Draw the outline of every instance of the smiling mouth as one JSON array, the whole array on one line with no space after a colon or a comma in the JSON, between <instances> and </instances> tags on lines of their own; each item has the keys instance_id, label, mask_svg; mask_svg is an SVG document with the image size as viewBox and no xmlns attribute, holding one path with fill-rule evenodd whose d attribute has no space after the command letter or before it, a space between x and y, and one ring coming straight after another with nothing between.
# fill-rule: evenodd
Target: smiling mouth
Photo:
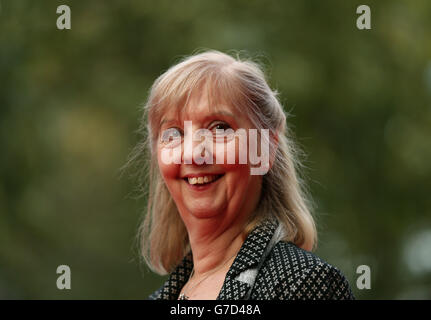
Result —
<instances>
[{"instance_id":1,"label":"smiling mouth","mask_svg":"<svg viewBox=\"0 0 431 320\"><path fill-rule=\"evenodd\" d=\"M208 185L215 182L216 181L221 178L224 174L221 174L217 175L208 175L196 177L187 177L183 179L187 184L195 186Z\"/></svg>"}]
</instances>

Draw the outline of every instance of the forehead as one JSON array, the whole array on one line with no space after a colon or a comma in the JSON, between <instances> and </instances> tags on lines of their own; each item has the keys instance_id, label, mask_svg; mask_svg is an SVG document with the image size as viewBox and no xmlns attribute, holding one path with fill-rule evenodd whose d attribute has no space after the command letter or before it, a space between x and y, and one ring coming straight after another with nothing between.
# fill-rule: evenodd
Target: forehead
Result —
<instances>
[{"instance_id":1,"label":"forehead","mask_svg":"<svg viewBox=\"0 0 431 320\"><path fill-rule=\"evenodd\" d=\"M220 116L229 117L235 120L238 124L247 120L246 113L244 112L240 112L239 107L234 104L233 102L229 103L219 96L211 95L206 89L198 92L196 91L187 98L177 102L176 104L169 104L164 107L160 117L160 126L167 122L175 121L196 120L196 121L205 119L212 116Z\"/></svg>"},{"instance_id":2,"label":"forehead","mask_svg":"<svg viewBox=\"0 0 431 320\"><path fill-rule=\"evenodd\" d=\"M215 101L204 94L191 96L186 103L180 103L176 105L167 105L162 112L161 121L167 118L172 119L178 119L195 118L204 116L212 114L216 114L235 115L237 110L231 104L223 103L219 101Z\"/></svg>"}]
</instances>

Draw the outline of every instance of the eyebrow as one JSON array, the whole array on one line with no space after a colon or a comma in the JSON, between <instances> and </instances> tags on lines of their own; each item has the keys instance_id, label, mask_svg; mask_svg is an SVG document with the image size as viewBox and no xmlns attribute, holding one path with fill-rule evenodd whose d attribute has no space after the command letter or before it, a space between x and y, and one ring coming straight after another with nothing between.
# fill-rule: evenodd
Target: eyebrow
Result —
<instances>
[{"instance_id":1,"label":"eyebrow","mask_svg":"<svg viewBox=\"0 0 431 320\"><path fill-rule=\"evenodd\" d=\"M225 111L217 111L219 112L215 112L210 114L205 118L209 118L218 115L222 115L227 116L233 118L235 118L233 114L229 112ZM174 122L177 120L175 119L163 119L160 123L160 128L164 123L169 122Z\"/></svg>"}]
</instances>

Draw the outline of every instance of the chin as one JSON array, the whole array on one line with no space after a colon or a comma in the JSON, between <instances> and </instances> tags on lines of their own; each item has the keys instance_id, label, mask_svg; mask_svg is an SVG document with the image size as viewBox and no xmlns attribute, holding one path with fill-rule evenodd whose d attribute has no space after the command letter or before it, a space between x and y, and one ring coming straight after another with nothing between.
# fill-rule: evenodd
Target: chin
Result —
<instances>
[{"instance_id":1,"label":"chin","mask_svg":"<svg viewBox=\"0 0 431 320\"><path fill-rule=\"evenodd\" d=\"M217 208L211 208L211 206L205 205L198 205L200 206L195 206L188 208L188 212L193 216L197 218L203 219L212 218L217 216L221 214L223 211Z\"/></svg>"}]
</instances>

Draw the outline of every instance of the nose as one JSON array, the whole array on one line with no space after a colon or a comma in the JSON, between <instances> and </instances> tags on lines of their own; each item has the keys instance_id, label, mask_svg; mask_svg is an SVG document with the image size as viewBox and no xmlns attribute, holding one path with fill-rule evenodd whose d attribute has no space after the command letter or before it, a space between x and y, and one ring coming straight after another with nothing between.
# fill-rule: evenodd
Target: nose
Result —
<instances>
[{"instance_id":1,"label":"nose","mask_svg":"<svg viewBox=\"0 0 431 320\"><path fill-rule=\"evenodd\" d=\"M208 130L201 129L197 128L193 129L191 121L185 121L184 140L183 144L182 157L182 163L187 164L201 165L204 164L213 164L212 140L208 136Z\"/></svg>"}]
</instances>

